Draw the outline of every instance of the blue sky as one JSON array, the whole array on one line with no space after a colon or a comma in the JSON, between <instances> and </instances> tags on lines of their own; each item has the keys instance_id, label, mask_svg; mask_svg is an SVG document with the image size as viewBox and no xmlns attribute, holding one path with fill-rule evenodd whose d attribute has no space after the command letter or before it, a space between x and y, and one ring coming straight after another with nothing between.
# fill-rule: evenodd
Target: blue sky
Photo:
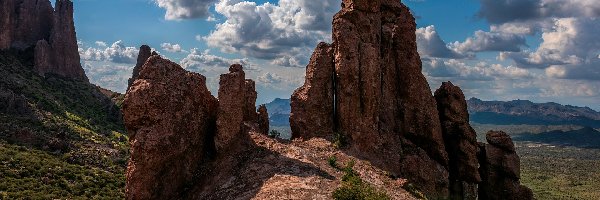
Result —
<instances>
[{"instance_id":1,"label":"blue sky","mask_svg":"<svg viewBox=\"0 0 600 200\"><path fill-rule=\"evenodd\" d=\"M181 64L184 68L201 73L207 77L208 86L215 95L218 85L218 75L226 72L230 64L243 63L249 77L257 81L258 103L264 103L276 98L289 98L292 92L303 83L305 66L315 45L321 41L331 41L331 18L340 8L340 0L271 0L251 1L229 0L79 0L74 2L76 26L82 63L91 82L114 91L124 92L140 45L148 44L166 57ZM595 34L600 31L600 5L594 0L405 0L417 18L419 51L423 61L423 72L427 77L432 89L438 88L442 81L452 81L462 87L467 97L475 97L487 100L529 99L538 102L553 102L590 107L600 111L600 40Z\"/></svg>"}]
</instances>

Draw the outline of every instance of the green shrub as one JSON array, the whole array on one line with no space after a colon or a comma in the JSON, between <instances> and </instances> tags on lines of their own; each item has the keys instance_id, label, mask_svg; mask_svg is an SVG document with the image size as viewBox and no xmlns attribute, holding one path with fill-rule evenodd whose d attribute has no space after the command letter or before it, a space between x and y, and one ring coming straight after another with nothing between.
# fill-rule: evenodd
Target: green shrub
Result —
<instances>
[{"instance_id":1,"label":"green shrub","mask_svg":"<svg viewBox=\"0 0 600 200\"><path fill-rule=\"evenodd\" d=\"M337 158L334 156L330 156L328 159L328 164L332 167L337 169L338 168L337 163Z\"/></svg>"},{"instance_id":2,"label":"green shrub","mask_svg":"<svg viewBox=\"0 0 600 200\"><path fill-rule=\"evenodd\" d=\"M344 171L344 175L342 178L342 186L336 189L333 193L333 198L337 200L387 200L392 199L383 191L381 191L372 186L361 179L358 173L352 169L356 163L352 160L346 164L346 165L342 170Z\"/></svg>"},{"instance_id":3,"label":"green shrub","mask_svg":"<svg viewBox=\"0 0 600 200\"><path fill-rule=\"evenodd\" d=\"M269 133L269 136L273 138L280 138L281 134L279 131L275 130L271 130Z\"/></svg>"},{"instance_id":4,"label":"green shrub","mask_svg":"<svg viewBox=\"0 0 600 200\"><path fill-rule=\"evenodd\" d=\"M346 147L346 146L348 142L346 136L344 134L337 132L335 132L334 135L334 144L333 142L334 147L338 148L342 148Z\"/></svg>"}]
</instances>

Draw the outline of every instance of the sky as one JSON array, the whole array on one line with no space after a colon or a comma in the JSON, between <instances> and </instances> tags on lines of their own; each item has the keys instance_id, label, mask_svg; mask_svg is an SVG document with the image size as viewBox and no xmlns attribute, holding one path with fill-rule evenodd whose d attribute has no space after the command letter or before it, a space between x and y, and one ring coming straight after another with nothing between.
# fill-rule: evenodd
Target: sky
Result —
<instances>
[{"instance_id":1,"label":"sky","mask_svg":"<svg viewBox=\"0 0 600 200\"><path fill-rule=\"evenodd\" d=\"M215 96L218 89L218 76L227 72L229 65L236 63L244 65L247 77L256 80L259 97L256 103L266 103L276 98L289 98L293 91L303 84L306 65L314 48L320 41L331 42L331 30L332 16L340 10L341 0L83 0L75 0L75 21L82 64L91 82L105 88L123 93L136 61L139 45L148 44L163 56L182 65L187 70L200 73L207 77L207 85ZM423 71L433 91L444 81L451 81L462 88L467 98L475 97L485 100L530 100L536 102L551 102L579 106L586 106L600 111L600 39L597 35L600 30L600 4L595 0L402 0L412 11L417 21L416 33L419 53L423 62Z\"/></svg>"}]
</instances>

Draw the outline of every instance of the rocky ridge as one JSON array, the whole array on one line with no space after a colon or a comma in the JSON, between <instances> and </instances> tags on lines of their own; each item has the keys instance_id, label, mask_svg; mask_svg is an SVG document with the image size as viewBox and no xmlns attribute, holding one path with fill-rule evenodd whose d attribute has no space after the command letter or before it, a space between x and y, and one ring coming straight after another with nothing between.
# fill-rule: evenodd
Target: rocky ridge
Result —
<instances>
[{"instance_id":1,"label":"rocky ridge","mask_svg":"<svg viewBox=\"0 0 600 200\"><path fill-rule=\"evenodd\" d=\"M288 143L264 136L267 116L264 105L255 111L256 92L254 82L246 79L242 65L230 65L229 73L221 75L218 99L207 93L204 76L187 72L177 65L158 56L150 57L141 68L139 75L128 91L123 106L126 127L130 135L131 159L127 171L127 199L267 199L276 197L294 199L328 199L344 175L335 169L335 158L345 161L356 160L358 174L368 182L381 188L393 199L413 199L402 187L408 182L431 199L491 199L532 199L531 192L519 184L519 162L510 138L488 134L489 145L477 144L471 127L464 97L460 88L445 82L434 97L421 70L421 64L416 45L415 20L407 7L397 0L343 0L341 11L333 19L333 44L322 43L318 45L307 68L306 83L292 95L290 122L294 139Z\"/></svg>"},{"instance_id":2,"label":"rocky ridge","mask_svg":"<svg viewBox=\"0 0 600 200\"><path fill-rule=\"evenodd\" d=\"M42 76L49 73L60 75L66 77L84 81L88 80L82 67L81 67L76 36L73 15L73 3L69 0L57 0L53 9L49 0L5 0L0 3L0 50L11 50L24 51L32 48L34 53L34 69Z\"/></svg>"}]
</instances>

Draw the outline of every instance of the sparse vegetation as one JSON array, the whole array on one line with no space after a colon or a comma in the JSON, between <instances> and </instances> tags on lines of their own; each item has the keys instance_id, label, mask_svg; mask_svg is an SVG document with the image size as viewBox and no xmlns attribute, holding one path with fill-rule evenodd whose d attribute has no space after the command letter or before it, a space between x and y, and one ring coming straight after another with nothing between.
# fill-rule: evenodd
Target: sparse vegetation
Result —
<instances>
[{"instance_id":1,"label":"sparse vegetation","mask_svg":"<svg viewBox=\"0 0 600 200\"><path fill-rule=\"evenodd\" d=\"M269 137L274 138L280 138L281 134L279 131L275 130L271 130L269 133Z\"/></svg>"},{"instance_id":2,"label":"sparse vegetation","mask_svg":"<svg viewBox=\"0 0 600 200\"><path fill-rule=\"evenodd\" d=\"M328 159L328 163L332 168L336 168L336 169L338 168L337 163L337 158L334 156L330 156Z\"/></svg>"},{"instance_id":3,"label":"sparse vegetation","mask_svg":"<svg viewBox=\"0 0 600 200\"><path fill-rule=\"evenodd\" d=\"M353 168L356 163L352 160L346 164L346 165L343 169L344 175L342 178L342 186L333 192L333 198L337 200L389 200L390 198L386 193L377 189L368 183L362 180L357 172Z\"/></svg>"},{"instance_id":4,"label":"sparse vegetation","mask_svg":"<svg viewBox=\"0 0 600 200\"><path fill-rule=\"evenodd\" d=\"M422 200L427 200L427 197L421 192L411 183L405 183L402 188L409 192L410 193L415 197Z\"/></svg>"},{"instance_id":5,"label":"sparse vegetation","mask_svg":"<svg viewBox=\"0 0 600 200\"><path fill-rule=\"evenodd\" d=\"M346 146L348 142L346 136L344 134L337 132L335 132L334 135L334 141L333 143L334 147L338 148L342 148L346 147Z\"/></svg>"}]
</instances>

